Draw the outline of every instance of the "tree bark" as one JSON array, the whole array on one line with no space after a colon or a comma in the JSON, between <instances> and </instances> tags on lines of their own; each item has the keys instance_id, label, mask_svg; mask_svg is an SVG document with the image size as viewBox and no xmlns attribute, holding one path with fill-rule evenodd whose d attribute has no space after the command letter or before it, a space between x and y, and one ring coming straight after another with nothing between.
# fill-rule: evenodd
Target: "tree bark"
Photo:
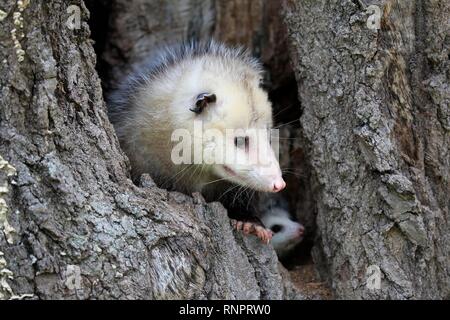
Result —
<instances>
[{"instance_id":1,"label":"tree bark","mask_svg":"<svg viewBox=\"0 0 450 320\"><path fill-rule=\"evenodd\" d=\"M89 13L82 0L26 1L5 0L0 5L0 102L0 298L126 299L213 298L282 299L311 298L296 291L272 249L232 231L225 209L218 203L206 204L200 195L189 196L160 189L145 174L137 187L130 181L128 159L123 155L108 118L98 71L106 92L129 70L129 66L160 46L190 38L199 39L215 38L233 44L244 44L260 57L268 71L267 79L280 123L295 122L300 113L300 128L282 127L294 144L283 143L282 163L302 175L288 177L290 203L314 240L313 259L321 277L331 285L336 298L448 298L450 289L449 238L449 101L448 28L449 4L442 1L338 1L189 0L178 3L159 0L86 0L92 15L88 26ZM380 29L368 28L367 4L373 2L381 9ZM66 23L74 11L67 11L72 4L81 9L81 28L70 29ZM381 269L380 289L368 285L372 270Z\"/></svg>"},{"instance_id":2,"label":"tree bark","mask_svg":"<svg viewBox=\"0 0 450 320\"><path fill-rule=\"evenodd\" d=\"M130 181L127 159L122 153L107 115L99 79L95 66L96 59L87 22L88 12L82 1L18 1L8 0L1 3L0 39L3 45L0 51L1 96L0 123L0 229L0 298L81 299L161 299L177 298L218 299L266 299L299 298L271 248L252 238L244 238L232 231L226 212L219 203L206 204L200 195L189 196L156 188L149 176L142 176L140 187ZM81 28L70 29L66 23L73 11L66 12L70 5L76 5L81 11Z\"/></svg>"},{"instance_id":3,"label":"tree bark","mask_svg":"<svg viewBox=\"0 0 450 320\"><path fill-rule=\"evenodd\" d=\"M449 194L449 136L450 125L449 102L449 28L450 4L446 1L285 1L284 6L285 21L289 31L289 41L302 107L301 128L308 145L308 152L314 176L319 186L316 197L317 213L317 240L312 254L323 275L332 286L337 297L358 299L365 298L397 298L401 299L448 298L450 289ZM379 289L366 285L370 265L381 268L381 285ZM368 24L375 14L364 3L373 2L380 10L380 29Z\"/></svg>"}]
</instances>

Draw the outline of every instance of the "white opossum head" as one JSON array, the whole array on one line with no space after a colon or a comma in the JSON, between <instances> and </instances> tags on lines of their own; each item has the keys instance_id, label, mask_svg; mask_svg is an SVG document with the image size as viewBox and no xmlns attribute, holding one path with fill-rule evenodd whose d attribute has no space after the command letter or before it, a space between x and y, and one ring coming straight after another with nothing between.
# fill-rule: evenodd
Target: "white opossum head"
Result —
<instances>
[{"instance_id":1,"label":"white opossum head","mask_svg":"<svg viewBox=\"0 0 450 320\"><path fill-rule=\"evenodd\" d=\"M214 191L213 181L221 179L260 191L277 192L283 189L285 185L276 155L271 146L268 134L272 126L272 109L266 92L260 88L262 73L260 64L243 50L227 47L212 41L205 43L193 43L163 50L159 55L136 67L134 72L110 98L110 115L122 145L132 164L134 177L148 171L161 182L170 181L178 189L190 192L195 191L206 191L207 184Z\"/></svg>"},{"instance_id":2,"label":"white opossum head","mask_svg":"<svg viewBox=\"0 0 450 320\"><path fill-rule=\"evenodd\" d=\"M201 148L192 147L193 159L201 159L202 172L210 172L211 179L204 181L204 185L208 185L212 180L222 179L260 191L271 192L277 192L283 189L285 185L277 158L271 145L272 109L266 92L260 88L261 74L258 64L249 57L230 54L207 54L190 61L179 75L183 79L176 91L172 105L176 126L189 128L192 138L192 144L201 143Z\"/></svg>"},{"instance_id":3,"label":"white opossum head","mask_svg":"<svg viewBox=\"0 0 450 320\"><path fill-rule=\"evenodd\" d=\"M265 226L273 232L273 236L271 242L279 257L283 256L295 247L299 243L302 241L304 234L304 227L299 223L292 220L287 211L281 208L273 208L262 215L261 220Z\"/></svg>"}]
</instances>

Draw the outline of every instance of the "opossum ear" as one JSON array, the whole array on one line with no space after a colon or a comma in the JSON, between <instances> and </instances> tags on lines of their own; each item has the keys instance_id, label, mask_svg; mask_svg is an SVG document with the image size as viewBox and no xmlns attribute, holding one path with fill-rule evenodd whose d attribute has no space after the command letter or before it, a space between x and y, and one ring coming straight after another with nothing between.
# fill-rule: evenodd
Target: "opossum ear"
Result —
<instances>
[{"instance_id":1,"label":"opossum ear","mask_svg":"<svg viewBox=\"0 0 450 320\"><path fill-rule=\"evenodd\" d=\"M201 94L197 96L196 102L194 107L189 109L191 110L191 111L197 114L200 114L207 105L216 101L216 96L215 94L205 93L201 93Z\"/></svg>"}]
</instances>

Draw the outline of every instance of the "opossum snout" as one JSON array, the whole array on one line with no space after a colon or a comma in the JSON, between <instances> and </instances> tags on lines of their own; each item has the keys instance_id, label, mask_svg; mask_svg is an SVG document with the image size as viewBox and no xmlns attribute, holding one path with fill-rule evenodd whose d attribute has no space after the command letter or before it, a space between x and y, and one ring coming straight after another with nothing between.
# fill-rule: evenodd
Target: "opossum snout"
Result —
<instances>
[{"instance_id":1,"label":"opossum snout","mask_svg":"<svg viewBox=\"0 0 450 320\"><path fill-rule=\"evenodd\" d=\"M296 225L297 229L296 227L295 237L298 238L302 238L304 235L305 230L304 226L298 223Z\"/></svg>"},{"instance_id":2,"label":"opossum snout","mask_svg":"<svg viewBox=\"0 0 450 320\"><path fill-rule=\"evenodd\" d=\"M270 192L276 193L281 191L286 187L286 183L283 178L278 162L277 162L274 157L269 166L259 166L257 165L253 167L254 173L256 177L256 181L258 181L265 190L265 191Z\"/></svg>"},{"instance_id":3,"label":"opossum snout","mask_svg":"<svg viewBox=\"0 0 450 320\"><path fill-rule=\"evenodd\" d=\"M283 178L278 162L277 162L274 157L269 166L254 164L256 165L251 166L251 177L253 177L252 182L264 191L269 192L276 193L281 191L286 187L286 183ZM269 153L268 156L274 156Z\"/></svg>"},{"instance_id":4,"label":"opossum snout","mask_svg":"<svg viewBox=\"0 0 450 320\"><path fill-rule=\"evenodd\" d=\"M280 175L280 177L275 180L274 179L273 186L273 192L278 192L282 190L286 187L286 184L282 177Z\"/></svg>"}]
</instances>

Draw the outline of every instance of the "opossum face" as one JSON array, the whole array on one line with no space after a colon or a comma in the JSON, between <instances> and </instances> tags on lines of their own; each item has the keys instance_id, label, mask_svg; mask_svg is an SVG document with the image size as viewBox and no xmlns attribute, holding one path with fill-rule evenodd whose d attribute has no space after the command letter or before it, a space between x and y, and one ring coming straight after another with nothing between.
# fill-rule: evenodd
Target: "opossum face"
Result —
<instances>
[{"instance_id":1,"label":"opossum face","mask_svg":"<svg viewBox=\"0 0 450 320\"><path fill-rule=\"evenodd\" d=\"M224 145L225 157L224 162L212 166L212 170L219 176L237 184L249 187L256 190L268 192L280 192L286 185L282 177L279 164L270 143L270 131L266 128L249 128L247 129L236 129L230 130L226 136Z\"/></svg>"},{"instance_id":2,"label":"opossum face","mask_svg":"<svg viewBox=\"0 0 450 320\"><path fill-rule=\"evenodd\" d=\"M197 91L192 103L191 116L194 121L202 121L203 139L202 157L209 170L216 178L225 180L260 191L271 192L281 191L286 185L283 179L278 161L271 144L272 110L266 93L259 86L259 79L255 77L237 81L233 78L219 77L215 73L203 74L200 85L202 89Z\"/></svg>"},{"instance_id":3,"label":"opossum face","mask_svg":"<svg viewBox=\"0 0 450 320\"><path fill-rule=\"evenodd\" d=\"M264 224L266 228L270 229L273 233L272 241L271 242L278 255L281 256L285 254L289 251L303 239L304 232L304 228L301 224L291 220L287 212L282 209L278 208L274 208L262 215L261 219Z\"/></svg>"}]
</instances>

